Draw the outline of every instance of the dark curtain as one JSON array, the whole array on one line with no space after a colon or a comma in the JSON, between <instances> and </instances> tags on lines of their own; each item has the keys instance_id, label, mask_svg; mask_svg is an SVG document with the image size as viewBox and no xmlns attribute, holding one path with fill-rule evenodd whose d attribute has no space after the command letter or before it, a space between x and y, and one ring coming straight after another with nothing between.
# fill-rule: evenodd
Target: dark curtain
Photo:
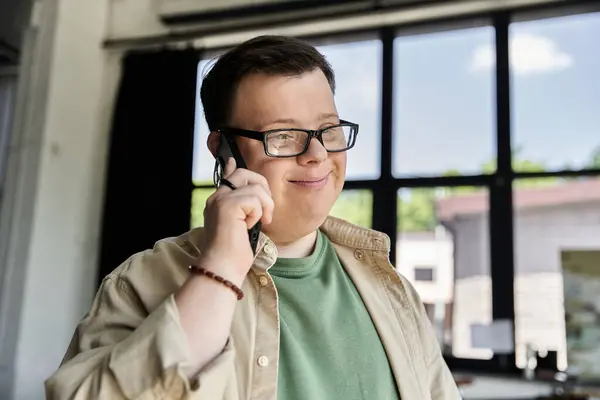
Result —
<instances>
[{"instance_id":1,"label":"dark curtain","mask_svg":"<svg viewBox=\"0 0 600 400\"><path fill-rule=\"evenodd\" d=\"M194 120L197 68L199 56L196 50L166 51L129 54L123 61L123 73L113 118L108 159L107 181L103 213L99 270L99 281L131 255L153 246L156 241L166 237L179 235L190 229L190 218Z\"/></svg>"}]
</instances>

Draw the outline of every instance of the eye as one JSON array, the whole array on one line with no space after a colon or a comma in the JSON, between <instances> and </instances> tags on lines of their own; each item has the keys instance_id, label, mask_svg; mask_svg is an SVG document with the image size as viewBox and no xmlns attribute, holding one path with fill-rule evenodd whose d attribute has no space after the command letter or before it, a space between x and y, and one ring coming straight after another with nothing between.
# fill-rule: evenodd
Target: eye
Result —
<instances>
[{"instance_id":1,"label":"eye","mask_svg":"<svg viewBox=\"0 0 600 400\"><path fill-rule=\"evenodd\" d=\"M289 133L285 132L280 132L282 133L276 133L278 134L274 135L273 139L281 141L283 141L291 139L292 137Z\"/></svg>"},{"instance_id":2,"label":"eye","mask_svg":"<svg viewBox=\"0 0 600 400\"><path fill-rule=\"evenodd\" d=\"M334 140L343 137L343 128L338 126L332 126L331 128L327 128L324 132L323 130L322 136L324 140Z\"/></svg>"}]
</instances>

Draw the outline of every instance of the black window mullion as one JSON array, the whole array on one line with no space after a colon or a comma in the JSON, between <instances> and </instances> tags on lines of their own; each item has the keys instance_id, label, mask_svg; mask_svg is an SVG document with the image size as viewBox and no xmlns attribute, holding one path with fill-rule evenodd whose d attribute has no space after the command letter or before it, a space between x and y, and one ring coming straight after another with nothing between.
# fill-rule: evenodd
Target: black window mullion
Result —
<instances>
[{"instance_id":1,"label":"black window mullion","mask_svg":"<svg viewBox=\"0 0 600 400\"><path fill-rule=\"evenodd\" d=\"M373 228L388 235L391 241L390 259L394 264L396 252L396 236L397 196L392 173L392 148L393 94L394 54L395 29L388 27L380 31L382 43L382 91L381 114L381 174L373 193Z\"/></svg>"},{"instance_id":2,"label":"black window mullion","mask_svg":"<svg viewBox=\"0 0 600 400\"><path fill-rule=\"evenodd\" d=\"M494 15L494 24L496 35L496 64L497 138L497 171L490 187L490 255L493 320L510 320L514 323L515 312L514 303L514 250L512 188L511 143L510 130L511 125L510 112L510 71L509 48L509 33L510 15L507 11ZM504 356L498 356L502 364L514 365L514 352L510 361Z\"/></svg>"}]
</instances>

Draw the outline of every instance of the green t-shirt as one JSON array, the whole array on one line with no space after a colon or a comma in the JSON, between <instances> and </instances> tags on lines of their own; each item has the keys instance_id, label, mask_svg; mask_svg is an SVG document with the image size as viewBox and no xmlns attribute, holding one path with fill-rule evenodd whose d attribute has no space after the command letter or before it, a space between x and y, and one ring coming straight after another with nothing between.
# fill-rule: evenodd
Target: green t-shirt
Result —
<instances>
[{"instance_id":1,"label":"green t-shirt","mask_svg":"<svg viewBox=\"0 0 600 400\"><path fill-rule=\"evenodd\" d=\"M279 296L280 322L280 356L278 376L278 400L399 400L398 390L383 346L368 312L356 288L342 266L332 245L323 233L319 231L315 251L309 257L296 259L279 259L269 271L273 277Z\"/></svg>"}]
</instances>

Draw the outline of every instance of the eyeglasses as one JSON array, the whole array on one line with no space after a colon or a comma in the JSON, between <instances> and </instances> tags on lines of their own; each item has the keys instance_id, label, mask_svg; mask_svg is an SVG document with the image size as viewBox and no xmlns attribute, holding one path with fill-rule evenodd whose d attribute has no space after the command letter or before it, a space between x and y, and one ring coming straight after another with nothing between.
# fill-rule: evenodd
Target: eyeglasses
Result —
<instances>
[{"instance_id":1,"label":"eyeglasses","mask_svg":"<svg viewBox=\"0 0 600 400\"><path fill-rule=\"evenodd\" d=\"M282 158L299 156L307 151L312 138L316 138L328 152L343 152L352 148L355 144L359 126L357 124L341 120L340 124L317 130L309 130L292 128L268 130L263 132L233 128L224 128L216 130L222 133L245 137L263 142L265 152L267 156Z\"/></svg>"}]
</instances>

